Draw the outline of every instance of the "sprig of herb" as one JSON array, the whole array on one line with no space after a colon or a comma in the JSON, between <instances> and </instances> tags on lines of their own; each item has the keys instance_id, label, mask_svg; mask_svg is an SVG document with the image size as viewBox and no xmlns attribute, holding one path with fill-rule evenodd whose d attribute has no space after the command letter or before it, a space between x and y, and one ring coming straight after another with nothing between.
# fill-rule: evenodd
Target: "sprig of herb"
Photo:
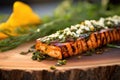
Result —
<instances>
[{"instance_id":1,"label":"sprig of herb","mask_svg":"<svg viewBox=\"0 0 120 80\"><path fill-rule=\"evenodd\" d=\"M112 44L107 44L107 47L116 48L120 48L120 46Z\"/></svg>"}]
</instances>

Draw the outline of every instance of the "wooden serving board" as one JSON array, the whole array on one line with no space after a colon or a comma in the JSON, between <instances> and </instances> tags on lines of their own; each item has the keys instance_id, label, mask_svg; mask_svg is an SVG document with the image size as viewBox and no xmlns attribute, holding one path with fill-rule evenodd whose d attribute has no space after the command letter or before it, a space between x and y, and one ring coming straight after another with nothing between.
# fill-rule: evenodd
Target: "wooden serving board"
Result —
<instances>
[{"instance_id":1,"label":"wooden serving board","mask_svg":"<svg viewBox=\"0 0 120 80\"><path fill-rule=\"evenodd\" d=\"M78 60L78 56L75 56L67 59L67 64L56 68L55 70L51 70L50 67L55 65L57 61L58 60L45 60L40 62L36 61L34 61L31 59L32 55L32 53L25 55L21 55L20 52L22 51L26 51L36 42L31 42L21 45L15 49L5 52L0 52L0 80L37 80L84 80L88 79L93 80L91 79L98 80L120 80L120 49L111 48L106 51L102 54L94 54L91 56L83 56L79 59Z\"/></svg>"}]
</instances>

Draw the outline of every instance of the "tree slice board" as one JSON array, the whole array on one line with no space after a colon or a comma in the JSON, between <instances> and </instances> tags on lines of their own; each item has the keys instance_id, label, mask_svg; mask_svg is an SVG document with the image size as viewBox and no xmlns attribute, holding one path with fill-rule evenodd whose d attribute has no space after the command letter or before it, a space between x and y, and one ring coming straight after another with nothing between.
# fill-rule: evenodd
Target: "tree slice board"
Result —
<instances>
[{"instance_id":1,"label":"tree slice board","mask_svg":"<svg viewBox=\"0 0 120 80\"><path fill-rule=\"evenodd\" d=\"M75 56L67 59L67 64L62 66L56 67L56 69L55 70L51 70L50 67L55 65L57 61L56 59L52 60L45 60L40 62L36 61L34 61L31 59L32 55L32 53L30 53L26 55L21 55L20 52L22 51L26 51L36 42L29 42L24 44L23 44L18 47L15 49L5 52L0 52L0 80L37 80L84 80L88 79L101 80L120 80L120 49L112 48L110 48L102 54L94 54L91 56L81 56L81 58L78 58L78 56Z\"/></svg>"}]
</instances>

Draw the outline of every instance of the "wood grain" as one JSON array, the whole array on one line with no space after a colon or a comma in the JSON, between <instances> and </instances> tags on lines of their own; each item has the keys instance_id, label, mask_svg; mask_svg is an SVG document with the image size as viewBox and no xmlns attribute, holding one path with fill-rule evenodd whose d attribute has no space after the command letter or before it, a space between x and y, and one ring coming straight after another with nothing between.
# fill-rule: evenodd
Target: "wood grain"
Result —
<instances>
[{"instance_id":1,"label":"wood grain","mask_svg":"<svg viewBox=\"0 0 120 80\"><path fill-rule=\"evenodd\" d=\"M25 55L21 55L20 52L22 51L26 51L28 50L30 46L31 46L36 42L31 42L24 44L15 49L5 52L1 52L0 55L0 80L37 80L89 80L120 80L120 49L111 48L103 54L99 54L99 55L94 54L91 56L83 56L79 59L78 60L78 56L75 56L67 59L67 64L63 66L57 67L56 66L56 70L51 70L50 67L56 64L57 60L45 60L41 62L35 61L34 61L31 59L32 55L32 53Z\"/></svg>"}]
</instances>

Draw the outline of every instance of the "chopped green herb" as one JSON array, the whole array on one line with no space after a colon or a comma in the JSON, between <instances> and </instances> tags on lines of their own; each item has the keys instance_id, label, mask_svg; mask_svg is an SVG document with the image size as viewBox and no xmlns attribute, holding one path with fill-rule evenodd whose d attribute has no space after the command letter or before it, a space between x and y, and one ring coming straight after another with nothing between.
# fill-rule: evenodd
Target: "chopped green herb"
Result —
<instances>
[{"instance_id":1,"label":"chopped green herb","mask_svg":"<svg viewBox=\"0 0 120 80\"><path fill-rule=\"evenodd\" d=\"M94 53L95 51L95 49L91 49L91 52Z\"/></svg>"},{"instance_id":2,"label":"chopped green herb","mask_svg":"<svg viewBox=\"0 0 120 80\"><path fill-rule=\"evenodd\" d=\"M92 56L92 52L90 51L85 52L83 55L86 56Z\"/></svg>"},{"instance_id":3,"label":"chopped green herb","mask_svg":"<svg viewBox=\"0 0 120 80\"><path fill-rule=\"evenodd\" d=\"M42 53L43 52L37 51L33 53L32 59L34 60L41 61L47 58L47 56Z\"/></svg>"},{"instance_id":4,"label":"chopped green herb","mask_svg":"<svg viewBox=\"0 0 120 80\"><path fill-rule=\"evenodd\" d=\"M31 52L34 52L36 50L34 49L27 49L29 50L25 52L24 50L24 52L20 52L21 55L25 55Z\"/></svg>"},{"instance_id":5,"label":"chopped green herb","mask_svg":"<svg viewBox=\"0 0 120 80\"><path fill-rule=\"evenodd\" d=\"M58 60L58 63L57 61L56 66L61 66L66 64L68 62L65 60Z\"/></svg>"},{"instance_id":6,"label":"chopped green herb","mask_svg":"<svg viewBox=\"0 0 120 80\"><path fill-rule=\"evenodd\" d=\"M51 66L50 68L51 70L55 70L57 68L55 66Z\"/></svg>"},{"instance_id":7,"label":"chopped green herb","mask_svg":"<svg viewBox=\"0 0 120 80\"><path fill-rule=\"evenodd\" d=\"M20 52L21 55L25 55L29 53L27 52Z\"/></svg>"},{"instance_id":8,"label":"chopped green herb","mask_svg":"<svg viewBox=\"0 0 120 80\"><path fill-rule=\"evenodd\" d=\"M29 49L28 52L34 52L36 50L34 49Z\"/></svg>"},{"instance_id":9,"label":"chopped green herb","mask_svg":"<svg viewBox=\"0 0 120 80\"><path fill-rule=\"evenodd\" d=\"M105 20L104 22L105 26L109 26L107 27L112 28L115 26L115 22L114 22L111 20Z\"/></svg>"},{"instance_id":10,"label":"chopped green herb","mask_svg":"<svg viewBox=\"0 0 120 80\"><path fill-rule=\"evenodd\" d=\"M33 54L32 58L33 60L37 60L37 56L34 56Z\"/></svg>"}]
</instances>

